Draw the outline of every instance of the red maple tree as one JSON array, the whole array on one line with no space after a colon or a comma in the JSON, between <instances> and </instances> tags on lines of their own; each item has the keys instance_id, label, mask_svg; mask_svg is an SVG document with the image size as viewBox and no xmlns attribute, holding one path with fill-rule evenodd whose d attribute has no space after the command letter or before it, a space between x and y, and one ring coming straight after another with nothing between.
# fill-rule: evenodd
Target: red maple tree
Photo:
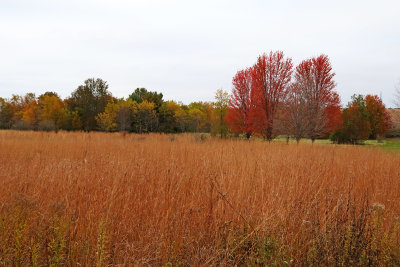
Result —
<instances>
[{"instance_id":1,"label":"red maple tree","mask_svg":"<svg viewBox=\"0 0 400 267\"><path fill-rule=\"evenodd\" d=\"M279 105L283 103L286 94L286 90L291 78L293 64L290 58L285 59L283 52L279 51L277 52L270 52L268 55L264 54L258 57L257 61L251 70L252 83L251 96L252 107L250 111L250 124L253 131L260 134L267 140L272 140L275 134L274 129L274 120L276 116Z\"/></svg>"},{"instance_id":2,"label":"red maple tree","mask_svg":"<svg viewBox=\"0 0 400 267\"><path fill-rule=\"evenodd\" d=\"M236 133L245 133L246 137L249 139L252 133L252 129L250 125L250 120L251 98L250 98L252 82L251 69L239 70L234 77L232 82L233 86L226 117L225 119L227 122L231 130Z\"/></svg>"},{"instance_id":3,"label":"red maple tree","mask_svg":"<svg viewBox=\"0 0 400 267\"><path fill-rule=\"evenodd\" d=\"M343 121L341 114L342 109L340 105L340 100L339 96L336 92L332 92L332 101L326 106L325 110L326 118L327 118L326 125L326 132L329 133L333 132L339 128Z\"/></svg>"},{"instance_id":4,"label":"red maple tree","mask_svg":"<svg viewBox=\"0 0 400 267\"><path fill-rule=\"evenodd\" d=\"M296 68L295 75L295 81L304 95L307 105L307 115L309 122L309 126L307 135L314 141L317 138L325 135L336 128L340 122L340 100L338 95L334 90L336 84L332 78L336 75L332 70L331 64L328 56L324 55L320 55L320 56L302 61Z\"/></svg>"},{"instance_id":5,"label":"red maple tree","mask_svg":"<svg viewBox=\"0 0 400 267\"><path fill-rule=\"evenodd\" d=\"M308 131L309 127L309 122L307 110L307 103L304 94L300 89L301 89L296 82L290 84L284 104L284 106L280 109L279 113L277 126L278 126L280 134L285 134L287 137L291 136L295 138L298 144L301 138L305 137Z\"/></svg>"}]
</instances>

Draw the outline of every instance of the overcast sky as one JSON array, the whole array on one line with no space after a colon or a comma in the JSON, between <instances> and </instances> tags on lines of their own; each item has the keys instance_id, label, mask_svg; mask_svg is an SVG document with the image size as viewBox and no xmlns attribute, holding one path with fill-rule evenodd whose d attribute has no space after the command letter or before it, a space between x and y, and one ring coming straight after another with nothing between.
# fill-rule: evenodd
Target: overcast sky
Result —
<instances>
[{"instance_id":1,"label":"overcast sky","mask_svg":"<svg viewBox=\"0 0 400 267\"><path fill-rule=\"evenodd\" d=\"M394 85L400 78L400 1L350 1L311 1L307 0L297 1L233 1L204 0L200 1L134 0L0 0L0 96L4 97L29 92L40 94L46 91L57 91L63 98L67 96L88 78L98 77L108 81L112 95L126 98L137 86L162 92L165 100L175 100L187 103L200 100L211 101L218 87L230 91L232 78L238 70L252 65L260 53L280 50L293 59L295 65L304 59L324 53L330 57L336 75L337 89L345 105L353 94L381 94L387 106L393 106Z\"/></svg>"}]
</instances>

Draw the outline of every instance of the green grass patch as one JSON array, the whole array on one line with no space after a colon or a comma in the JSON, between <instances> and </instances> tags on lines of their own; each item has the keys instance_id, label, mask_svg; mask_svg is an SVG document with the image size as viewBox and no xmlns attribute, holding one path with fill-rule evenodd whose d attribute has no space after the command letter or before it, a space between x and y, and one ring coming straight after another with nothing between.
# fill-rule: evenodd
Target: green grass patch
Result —
<instances>
[{"instance_id":1,"label":"green grass patch","mask_svg":"<svg viewBox=\"0 0 400 267\"><path fill-rule=\"evenodd\" d=\"M385 140L384 145L381 147L384 149L399 151L400 153L400 141L399 139L395 140L397 139L391 139L389 140Z\"/></svg>"}]
</instances>

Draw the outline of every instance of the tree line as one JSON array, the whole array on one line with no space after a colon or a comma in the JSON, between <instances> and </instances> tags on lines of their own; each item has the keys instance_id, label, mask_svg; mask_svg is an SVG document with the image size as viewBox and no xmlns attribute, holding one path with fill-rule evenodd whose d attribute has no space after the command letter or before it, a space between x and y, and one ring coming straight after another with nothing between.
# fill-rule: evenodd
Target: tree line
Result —
<instances>
[{"instance_id":1,"label":"tree line","mask_svg":"<svg viewBox=\"0 0 400 267\"><path fill-rule=\"evenodd\" d=\"M313 141L318 138L326 138L330 137L332 141L343 143L356 143L367 138L380 138L391 126L390 117L384 105L379 97L370 95L365 96L359 95L354 95L351 102L345 108L341 108L339 95L335 90L336 84L333 79L335 75L328 56L322 55L304 60L294 68L291 58L286 58L281 51L260 55L255 64L248 68L238 71L233 79L233 86L226 117L230 129L237 134L242 134L248 138L254 134L270 141L278 135L284 135L295 138L298 143L301 138L309 138Z\"/></svg>"},{"instance_id":2,"label":"tree line","mask_svg":"<svg viewBox=\"0 0 400 267\"><path fill-rule=\"evenodd\" d=\"M24 96L14 95L9 99L0 98L0 128L5 129L32 130L46 130L123 131L140 133L157 132L173 133L186 132L206 132L225 137L229 135L243 136L247 138L257 136L269 141L281 134L299 141L303 138L317 139L330 137L333 141L344 143L348 142L353 143L369 138L380 138L391 126L390 116L380 98L372 95L354 95L351 101L345 108L341 108L339 95L335 90L334 73L328 56L322 55L304 60L294 68L291 58L287 58L281 51L260 55L253 66L238 71L233 78L231 95L219 88L216 93L214 102L193 102L187 105L173 101L164 101L162 93L137 87L127 98L116 98L110 93L108 83L101 79L89 78L64 100L55 92L47 92L37 97L31 92Z\"/></svg>"},{"instance_id":3,"label":"tree line","mask_svg":"<svg viewBox=\"0 0 400 267\"><path fill-rule=\"evenodd\" d=\"M228 99L226 93L224 106L216 102L193 102L187 105L173 101L164 101L162 93L149 91L144 88L137 88L126 98L116 98L110 93L108 83L101 79L89 78L66 98L62 100L56 92L47 92L37 97L32 93L28 93L24 96L14 95L9 99L0 98L0 129L7 129L56 131L60 130L109 131L126 131L139 133L158 132L172 133L185 132L209 132L214 133L221 132L219 127L220 109L226 109ZM226 125L225 125L224 134L228 131Z\"/></svg>"}]
</instances>

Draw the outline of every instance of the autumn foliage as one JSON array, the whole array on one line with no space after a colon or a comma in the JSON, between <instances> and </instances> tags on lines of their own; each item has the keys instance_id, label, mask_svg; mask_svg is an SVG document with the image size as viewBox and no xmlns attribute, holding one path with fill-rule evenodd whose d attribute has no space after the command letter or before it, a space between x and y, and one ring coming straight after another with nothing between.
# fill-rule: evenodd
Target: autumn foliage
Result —
<instances>
[{"instance_id":1,"label":"autumn foliage","mask_svg":"<svg viewBox=\"0 0 400 267\"><path fill-rule=\"evenodd\" d=\"M339 95L334 90L336 85L333 79L335 74L332 70L329 58L324 55L302 61L295 69L292 83L292 62L290 58L285 59L283 52L272 52L260 56L251 68L239 71L234 78L231 99L230 112L226 118L232 130L237 133L244 133L248 136L252 133L259 134L269 141L278 134L284 134L292 136L299 140L304 137L310 137L313 141L317 138L326 136L331 132L337 129L341 121L341 111Z\"/></svg>"},{"instance_id":2,"label":"autumn foliage","mask_svg":"<svg viewBox=\"0 0 400 267\"><path fill-rule=\"evenodd\" d=\"M287 87L291 79L292 69L292 63L290 58L286 59L285 60L283 52L270 52L269 56L265 54L258 58L256 63L252 68L252 86L251 97L253 108L251 111L251 124L255 132L257 132L262 135L265 139L270 140L275 136L274 127L274 122L278 110L286 94Z\"/></svg>"},{"instance_id":3,"label":"autumn foliage","mask_svg":"<svg viewBox=\"0 0 400 267\"><path fill-rule=\"evenodd\" d=\"M365 96L359 95L353 95L352 100L342 112L342 122L337 130L332 134L331 139L334 141L341 143L356 143L369 138L381 138L386 131L392 127L392 122L390 116L380 98L375 95L369 95Z\"/></svg>"},{"instance_id":4,"label":"autumn foliage","mask_svg":"<svg viewBox=\"0 0 400 267\"><path fill-rule=\"evenodd\" d=\"M383 135L386 131L392 127L391 118L380 98L376 95L366 95L365 99L366 111L369 115L370 129L370 138L376 138Z\"/></svg>"},{"instance_id":5,"label":"autumn foliage","mask_svg":"<svg viewBox=\"0 0 400 267\"><path fill-rule=\"evenodd\" d=\"M233 79L233 85L232 92L229 103L229 107L227 113L226 119L230 127L234 132L239 133L245 133L247 138L250 138L253 130L251 124L250 113L252 109L251 93L252 81L252 69L246 69L238 72Z\"/></svg>"},{"instance_id":6,"label":"autumn foliage","mask_svg":"<svg viewBox=\"0 0 400 267\"><path fill-rule=\"evenodd\" d=\"M334 90L336 85L333 79L336 73L333 73L329 58L325 55L321 55L321 56L302 61L296 68L295 75L295 81L300 89L307 103L307 108L306 115L309 121L308 135L312 140L325 135L336 128L340 120L340 100L338 95Z\"/></svg>"},{"instance_id":7,"label":"autumn foliage","mask_svg":"<svg viewBox=\"0 0 400 267\"><path fill-rule=\"evenodd\" d=\"M204 132L225 137L229 134L225 119L228 99L228 93L222 90L219 95L223 97L217 97L215 102L193 102L187 105L173 100L164 101L163 94L143 88L137 88L126 98L114 98L108 88L108 83L101 79L90 78L76 88L69 97L62 99L56 92L46 92L38 96L29 92L25 96L13 95L10 99L0 98L0 129L30 130L41 131L57 131L61 130L74 131L102 131L113 132L117 131L124 132L148 133L153 132L175 133L188 132Z\"/></svg>"},{"instance_id":8,"label":"autumn foliage","mask_svg":"<svg viewBox=\"0 0 400 267\"><path fill-rule=\"evenodd\" d=\"M107 81L97 78L87 79L73 91L69 97L62 99L56 92L47 92L37 97L32 93L28 93L24 96L14 95L10 99L0 98L0 129L32 130L39 131L95 131L149 133L154 132L171 133L194 132L208 133L224 138L243 135L248 139L252 136L270 141L278 135L286 136L288 143L291 136L298 142L303 138L309 138L313 141L318 138L327 138L331 136L334 141L347 139L346 142L357 143L355 140L382 138L391 127L390 116L379 97L367 95L363 103L358 102L343 109L340 103L340 98L336 91L335 75L329 57L324 54L304 60L294 67L291 58L285 56L282 51L261 54L252 66L238 71L233 78L231 94L221 88L216 91L214 102L193 102L187 105L173 100L165 101L162 93L137 87L127 98L117 98L111 95Z\"/></svg>"}]
</instances>

